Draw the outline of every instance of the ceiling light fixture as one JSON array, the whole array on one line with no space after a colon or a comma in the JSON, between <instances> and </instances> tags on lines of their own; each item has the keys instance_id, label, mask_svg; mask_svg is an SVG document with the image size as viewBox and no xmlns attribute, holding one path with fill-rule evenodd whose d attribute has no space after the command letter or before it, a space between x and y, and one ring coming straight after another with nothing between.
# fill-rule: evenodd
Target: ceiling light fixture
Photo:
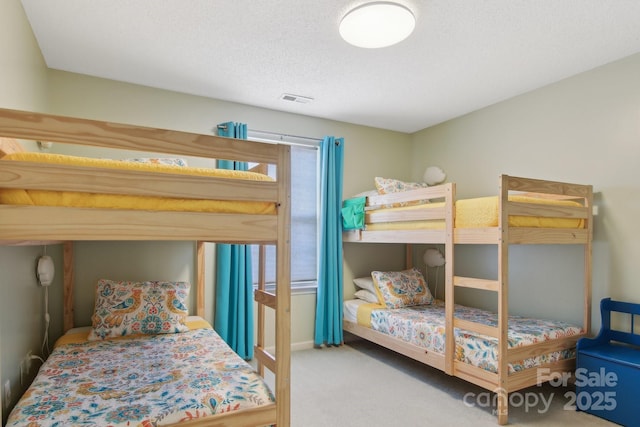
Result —
<instances>
[{"instance_id":1,"label":"ceiling light fixture","mask_svg":"<svg viewBox=\"0 0 640 427\"><path fill-rule=\"evenodd\" d=\"M344 16L340 24L339 31L343 39L354 46L365 48L380 48L393 45L407 38L413 31L415 27L415 18L412 12L404 6L393 2L372 2L364 4L353 9Z\"/></svg>"}]
</instances>

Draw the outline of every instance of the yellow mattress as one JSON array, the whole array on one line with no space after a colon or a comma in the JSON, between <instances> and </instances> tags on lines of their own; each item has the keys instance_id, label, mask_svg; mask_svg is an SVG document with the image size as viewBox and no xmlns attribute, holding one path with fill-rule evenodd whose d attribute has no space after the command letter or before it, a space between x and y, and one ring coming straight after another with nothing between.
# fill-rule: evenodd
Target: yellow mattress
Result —
<instances>
[{"instance_id":1,"label":"yellow mattress","mask_svg":"<svg viewBox=\"0 0 640 427\"><path fill-rule=\"evenodd\" d=\"M470 228L497 227L499 219L498 204L498 195L480 198L462 199L455 202L455 228ZM522 216L509 216L509 227L564 228L584 228L585 224L583 219ZM439 229L444 229L444 221L401 221L395 222L366 224L366 231L377 230ZM543 199L525 196L511 195L509 201L525 203L541 204L555 206L571 206L578 207L583 206L574 201ZM438 207L442 207L444 203L429 203L427 204L385 209L383 210L397 212Z\"/></svg>"},{"instance_id":2,"label":"yellow mattress","mask_svg":"<svg viewBox=\"0 0 640 427\"><path fill-rule=\"evenodd\" d=\"M207 200L180 198L166 198L150 196L141 196L34 190L10 189L0 189L0 204L24 205L62 206L143 210L233 213L268 214L276 214L275 203L261 202ZM78 166L166 173L184 175L241 179L257 181L272 181L270 177L257 173L219 169L198 168L146 163L130 162L114 160L89 158L34 152L8 154L3 159Z\"/></svg>"},{"instance_id":3,"label":"yellow mattress","mask_svg":"<svg viewBox=\"0 0 640 427\"><path fill-rule=\"evenodd\" d=\"M79 327L67 332L63 335L55 342L54 347L55 348L62 345L84 343L89 342L88 336L91 328L92 327L89 326L85 327ZM189 330L193 330L211 328L211 325L204 319L198 316L188 316L185 323ZM130 339L132 335L114 338L110 338L117 340Z\"/></svg>"}]
</instances>

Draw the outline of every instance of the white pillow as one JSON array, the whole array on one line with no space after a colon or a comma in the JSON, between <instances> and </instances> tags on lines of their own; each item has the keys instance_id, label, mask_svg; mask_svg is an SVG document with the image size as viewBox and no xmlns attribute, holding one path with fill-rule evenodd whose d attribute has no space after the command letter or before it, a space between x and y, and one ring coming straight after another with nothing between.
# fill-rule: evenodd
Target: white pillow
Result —
<instances>
[{"instance_id":1,"label":"white pillow","mask_svg":"<svg viewBox=\"0 0 640 427\"><path fill-rule=\"evenodd\" d=\"M378 304L379 302L377 295L367 290L361 289L360 289L353 295L357 298L365 301L370 303L374 303Z\"/></svg>"},{"instance_id":2,"label":"white pillow","mask_svg":"<svg viewBox=\"0 0 640 427\"><path fill-rule=\"evenodd\" d=\"M377 293L375 285L372 277L370 275L369 277L365 277L353 279L353 282L358 288L370 291L371 293L375 294Z\"/></svg>"}]
</instances>

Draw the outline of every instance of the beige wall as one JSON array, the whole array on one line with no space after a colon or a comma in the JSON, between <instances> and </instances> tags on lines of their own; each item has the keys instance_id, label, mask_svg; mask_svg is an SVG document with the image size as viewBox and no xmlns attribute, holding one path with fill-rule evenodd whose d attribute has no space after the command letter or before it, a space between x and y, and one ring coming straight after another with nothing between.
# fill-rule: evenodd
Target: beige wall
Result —
<instances>
[{"instance_id":1,"label":"beige wall","mask_svg":"<svg viewBox=\"0 0 640 427\"><path fill-rule=\"evenodd\" d=\"M0 67L2 78L0 82L0 100L3 108L24 109L31 110L44 108L46 104L46 67L19 0L5 0L0 3L0 60Z\"/></svg>"},{"instance_id":2,"label":"beige wall","mask_svg":"<svg viewBox=\"0 0 640 427\"><path fill-rule=\"evenodd\" d=\"M43 311L44 293L42 288L37 285L34 272L37 257L43 253L42 247L0 247L0 293L4 296L0 301L0 384L4 385L6 381L10 381L12 393L9 402L4 401L4 396L0 393L3 424L8 414L4 407L6 402L11 407L24 390L20 380L20 362L29 350L39 353L43 335ZM46 109L46 67L18 0L3 0L0 4L0 82L0 106L8 108L34 110ZM48 253L59 259L59 252L56 248L50 248ZM59 311L55 306L50 309L52 316L59 316ZM52 290L51 301L56 303L59 296ZM31 376L26 376L25 383L30 380ZM55 284L61 284L58 277Z\"/></svg>"},{"instance_id":3,"label":"beige wall","mask_svg":"<svg viewBox=\"0 0 640 427\"><path fill-rule=\"evenodd\" d=\"M505 174L593 184L599 213L595 220L593 279L594 323L599 324L598 301L606 296L640 303L640 288L637 282L640 253L640 204L640 109L640 53L627 58L414 134L412 142L412 159L428 159L446 170L449 180L456 182L458 195L464 197L496 194L499 174ZM581 302L575 298L580 289L570 285L572 278L581 266L581 253L574 248L541 247L535 248L520 247L514 249L511 293L514 310L579 320ZM491 252L457 248L456 265L466 272L478 270L495 270ZM414 178L418 177L423 169L420 162L413 161ZM478 300L479 296L474 295L466 298Z\"/></svg>"}]
</instances>

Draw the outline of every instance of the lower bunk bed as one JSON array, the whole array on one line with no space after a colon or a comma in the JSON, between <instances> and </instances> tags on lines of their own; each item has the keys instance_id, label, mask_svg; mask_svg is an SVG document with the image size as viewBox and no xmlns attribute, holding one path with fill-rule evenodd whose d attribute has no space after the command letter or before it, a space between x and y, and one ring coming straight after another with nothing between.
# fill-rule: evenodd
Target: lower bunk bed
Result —
<instances>
[{"instance_id":1,"label":"lower bunk bed","mask_svg":"<svg viewBox=\"0 0 640 427\"><path fill-rule=\"evenodd\" d=\"M59 339L31 386L9 415L7 427L29 426L34 427L84 425L107 426L136 426L145 427L179 424L190 425L189 421L200 422L207 416L216 415L216 422L223 422L223 417L236 411L263 411L266 406L275 418L274 395L254 369L228 346L203 318L192 316L185 321L186 330L180 332L161 334L139 334L100 340L91 340L91 328L73 328Z\"/></svg>"},{"instance_id":2,"label":"lower bunk bed","mask_svg":"<svg viewBox=\"0 0 640 427\"><path fill-rule=\"evenodd\" d=\"M510 315L509 319L508 340L507 373L502 372L499 339L493 334L487 335L478 332L478 327L468 331L460 327L454 328L454 347L452 365L452 375L481 387L495 394L493 411L497 416L498 424L507 424L509 394L531 386L541 384L575 369L576 341L586 334L582 327L564 322ZM377 344L432 367L447 372L446 325L445 302L436 299L432 304L390 309L378 304L358 299L344 301L344 312L343 327L344 331ZM456 323L465 324L483 324L488 332L499 324L497 313L456 304L454 308Z\"/></svg>"},{"instance_id":3,"label":"lower bunk bed","mask_svg":"<svg viewBox=\"0 0 640 427\"><path fill-rule=\"evenodd\" d=\"M435 300L430 304L391 309L359 299L353 299L344 301L344 329L359 336L375 337L387 343L398 340L398 345L414 350L416 359L424 361L429 360L431 366L444 370L445 335L445 306L443 301ZM575 358L575 346L566 346L567 342L574 343L584 332L581 327L565 322L510 315L508 339L510 349L544 343L548 345L560 345L558 349L543 353L521 354L522 360L511 360L508 364L510 375L551 364L562 364ZM498 351L496 338L473 331L455 328L455 361L467 364L494 374L498 372ZM476 308L456 304L454 308L455 317L464 321L475 322L494 328L498 321L496 313Z\"/></svg>"},{"instance_id":4,"label":"lower bunk bed","mask_svg":"<svg viewBox=\"0 0 640 427\"><path fill-rule=\"evenodd\" d=\"M63 328L74 332L71 344L65 336L11 415L11 426L114 425L142 426L169 425L232 427L277 425L290 426L290 150L286 146L238 140L230 138L14 110L0 110L0 245L40 245L63 244ZM204 318L205 243L274 245L276 249L276 293L267 292L262 274L254 298L257 308L256 372L219 339L210 327L199 320L183 322L185 301L178 297L179 289L145 291L149 287L131 288L112 283L96 292L96 301L101 297L108 302L94 313L91 331L74 329L74 241L153 241L196 241L196 305L188 312ZM173 165L140 164L100 159L80 159L42 153L25 153L22 141L41 141L128 150L144 157L187 156L275 165L276 177L272 180L251 172L196 170ZM275 314L275 353L266 350L266 313L269 307ZM265 368L273 373L273 390L264 381ZM102 335L105 326L120 331L114 335ZM105 340L84 339L94 333ZM130 318L144 306L148 312ZM178 320L166 322L178 315Z\"/></svg>"}]
</instances>

